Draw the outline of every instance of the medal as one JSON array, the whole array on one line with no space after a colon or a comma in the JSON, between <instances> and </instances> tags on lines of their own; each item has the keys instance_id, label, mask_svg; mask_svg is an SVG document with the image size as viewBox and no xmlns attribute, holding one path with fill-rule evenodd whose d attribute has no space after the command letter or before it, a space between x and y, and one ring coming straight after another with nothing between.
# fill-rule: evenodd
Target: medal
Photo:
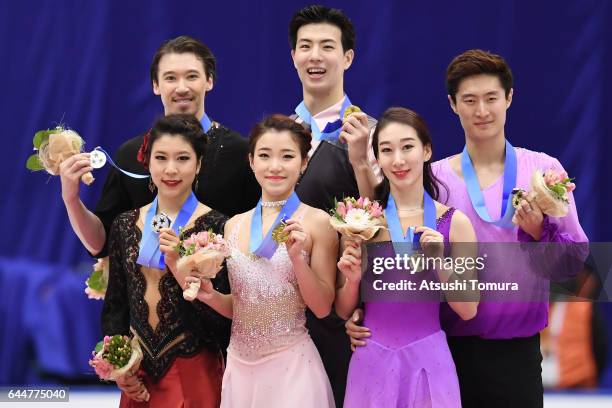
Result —
<instances>
[{"instance_id":1,"label":"medal","mask_svg":"<svg viewBox=\"0 0 612 408\"><path fill-rule=\"evenodd\" d=\"M343 122L347 120L353 113L362 112L362 111L358 106L354 105L349 105L344 111L343 118Z\"/></svg>"},{"instance_id":2,"label":"medal","mask_svg":"<svg viewBox=\"0 0 612 408\"><path fill-rule=\"evenodd\" d=\"M254 210L251 222L249 250L252 254L269 259L271 259L279 244L286 241L289 235L282 232L286 225L284 221L290 218L300 205L300 201L296 193L293 192L281 209L278 215L267 234L263 237L262 228L262 200L260 200Z\"/></svg>"},{"instance_id":3,"label":"medal","mask_svg":"<svg viewBox=\"0 0 612 408\"><path fill-rule=\"evenodd\" d=\"M527 193L526 191L518 188L514 188L511 193L512 195L512 204L514 208L518 208L520 202L524 197L526 200Z\"/></svg>"},{"instance_id":4,"label":"medal","mask_svg":"<svg viewBox=\"0 0 612 408\"><path fill-rule=\"evenodd\" d=\"M163 270L165 266L164 254L160 251L159 244L159 237L158 232L163 228L172 228L175 233L179 234L179 229L185 226L195 211L198 205L197 199L192 192L183 204L173 224L168 216L162 212L156 214L158 207L158 199L156 196L147 212L143 225L144 229L140 241L137 263L144 266Z\"/></svg>"},{"instance_id":5,"label":"medal","mask_svg":"<svg viewBox=\"0 0 612 408\"><path fill-rule=\"evenodd\" d=\"M99 169L103 167L106 163L106 155L100 151L98 150L93 150L90 154L90 163L91 167L95 169Z\"/></svg>"},{"instance_id":6,"label":"medal","mask_svg":"<svg viewBox=\"0 0 612 408\"><path fill-rule=\"evenodd\" d=\"M289 234L288 234L283 231L286 225L284 217L272 231L272 239L278 244L286 242L289 236Z\"/></svg>"},{"instance_id":7,"label":"medal","mask_svg":"<svg viewBox=\"0 0 612 408\"><path fill-rule=\"evenodd\" d=\"M503 228L514 228L514 224L511 221L514 215L513 199L512 195L517 179L517 157L516 152L512 145L506 139L505 144L505 157L504 162L503 185L501 209L501 216L495 221L488 212L482 191L480 189L479 182L469 154L466 145L461 155L461 167L468 194L473 208L482 221Z\"/></svg>"},{"instance_id":8,"label":"medal","mask_svg":"<svg viewBox=\"0 0 612 408\"><path fill-rule=\"evenodd\" d=\"M165 213L161 212L160 213L154 216L151 222L151 226L154 231L158 233L163 229L165 228L169 228L171 224L171 220Z\"/></svg>"}]
</instances>

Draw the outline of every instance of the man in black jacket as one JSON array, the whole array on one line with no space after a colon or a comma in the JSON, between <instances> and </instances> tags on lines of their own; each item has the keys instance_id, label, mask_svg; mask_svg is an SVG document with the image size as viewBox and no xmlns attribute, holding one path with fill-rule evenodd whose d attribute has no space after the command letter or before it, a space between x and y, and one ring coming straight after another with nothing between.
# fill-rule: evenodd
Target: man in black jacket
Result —
<instances>
[{"instance_id":1,"label":"man in black jacket","mask_svg":"<svg viewBox=\"0 0 612 408\"><path fill-rule=\"evenodd\" d=\"M151 66L150 73L154 94L160 96L166 114L192 114L200 120L208 138L201 169L195 188L195 194L201 202L229 216L242 212L254 207L260 195L260 189L248 165L248 142L237 133L209 119L205 112L205 96L213 87L216 77L216 61L210 49L197 40L184 35L167 41L156 51ZM62 186L62 195L72 227L85 247L93 256L105 256L106 244L110 227L116 216L125 211L141 207L154 199L154 192L149 187L149 179L138 179L132 178L112 168L107 176L102 195L93 213L87 209L79 198L79 181L82 174L92 170L88 153L82 153L65 160L60 167ZM142 148L148 141L148 132L125 142L116 153L115 161L121 169L138 174L146 174L147 170L143 163L141 155Z\"/></svg>"},{"instance_id":2,"label":"man in black jacket","mask_svg":"<svg viewBox=\"0 0 612 408\"><path fill-rule=\"evenodd\" d=\"M314 4L299 10L289 23L289 38L293 63L302 84L303 100L295 110L294 120L311 130L313 139L307 168L300 179L296 191L301 201L312 206L328 211L333 208L334 199L341 200L345 197L373 197L374 186L380 181L380 170L376 163L371 146L371 133L377 121L362 112L354 113L345 118L345 114L351 103L344 89L344 72L350 68L354 58L355 35L354 28L348 17L340 10ZM337 407L343 404L349 361L351 356L349 339L345 333L344 321L333 312L324 319L319 319L307 310L307 328L320 354L331 384Z\"/></svg>"}]
</instances>

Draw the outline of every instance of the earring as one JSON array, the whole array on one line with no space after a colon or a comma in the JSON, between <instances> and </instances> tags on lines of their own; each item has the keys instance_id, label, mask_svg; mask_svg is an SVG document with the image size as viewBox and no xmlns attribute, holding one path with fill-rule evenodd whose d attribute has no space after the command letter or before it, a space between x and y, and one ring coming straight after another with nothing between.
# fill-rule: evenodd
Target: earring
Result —
<instances>
[{"instance_id":1,"label":"earring","mask_svg":"<svg viewBox=\"0 0 612 408\"><path fill-rule=\"evenodd\" d=\"M193 190L195 192L199 191L198 190L199 182L199 178L196 178L195 183Z\"/></svg>"},{"instance_id":2,"label":"earring","mask_svg":"<svg viewBox=\"0 0 612 408\"><path fill-rule=\"evenodd\" d=\"M148 185L148 188L154 195L156 187L152 180L150 177Z\"/></svg>"}]
</instances>

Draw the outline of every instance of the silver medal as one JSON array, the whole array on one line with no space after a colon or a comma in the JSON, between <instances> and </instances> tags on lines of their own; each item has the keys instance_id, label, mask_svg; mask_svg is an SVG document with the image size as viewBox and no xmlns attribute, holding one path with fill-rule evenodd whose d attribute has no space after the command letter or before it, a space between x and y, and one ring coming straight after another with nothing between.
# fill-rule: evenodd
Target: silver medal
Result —
<instances>
[{"instance_id":1,"label":"silver medal","mask_svg":"<svg viewBox=\"0 0 612 408\"><path fill-rule=\"evenodd\" d=\"M93 150L90 154L90 161L91 165L94 169L98 169L103 167L106 163L107 159L105 154L102 152L98 150Z\"/></svg>"},{"instance_id":2,"label":"silver medal","mask_svg":"<svg viewBox=\"0 0 612 408\"><path fill-rule=\"evenodd\" d=\"M162 228L169 228L171 224L171 220L165 213L161 212L160 213L154 216L151 222L152 229L156 232L160 232Z\"/></svg>"}]
</instances>

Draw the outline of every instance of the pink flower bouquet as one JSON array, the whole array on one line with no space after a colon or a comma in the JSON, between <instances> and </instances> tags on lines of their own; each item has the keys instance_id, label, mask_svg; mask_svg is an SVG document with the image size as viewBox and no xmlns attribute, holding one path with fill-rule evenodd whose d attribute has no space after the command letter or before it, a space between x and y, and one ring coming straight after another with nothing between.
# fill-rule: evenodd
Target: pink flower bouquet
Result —
<instances>
[{"instance_id":1,"label":"pink flower bouquet","mask_svg":"<svg viewBox=\"0 0 612 408\"><path fill-rule=\"evenodd\" d=\"M365 240L371 239L380 229L384 228L384 220L383 209L378 202L361 197L357 200L349 196L338 203L336 200L335 207L331 212L330 222L332 227L344 236L352 239Z\"/></svg>"},{"instance_id":2,"label":"pink flower bouquet","mask_svg":"<svg viewBox=\"0 0 612 408\"><path fill-rule=\"evenodd\" d=\"M544 214L554 217L561 217L566 216L569 210L569 202L568 193L572 192L577 186L572 182L574 178L569 178L565 171L557 171L553 169L549 169L543 173L539 170L534 171L531 180L531 189L534 199ZM513 205L517 206L521 198L526 197L526 192L519 190L513 195ZM517 223L514 216L513 222Z\"/></svg>"},{"instance_id":3,"label":"pink flower bouquet","mask_svg":"<svg viewBox=\"0 0 612 408\"><path fill-rule=\"evenodd\" d=\"M89 365L93 368L100 379L108 381L110 380L115 381L129 373L133 373L138 370L143 354L136 336L131 339L127 336L115 335L113 336L105 336L103 340L97 344L96 348L92 353L94 358L89 361Z\"/></svg>"},{"instance_id":4,"label":"pink flower bouquet","mask_svg":"<svg viewBox=\"0 0 612 408\"><path fill-rule=\"evenodd\" d=\"M109 261L108 256L104 258L99 258L95 264L94 264L92 273L86 281L86 285L85 292L89 299L93 299L100 300L104 299L108 283L109 269Z\"/></svg>"},{"instance_id":5,"label":"pink flower bouquet","mask_svg":"<svg viewBox=\"0 0 612 408\"><path fill-rule=\"evenodd\" d=\"M177 263L177 268L180 274L187 274L196 270L200 278L214 278L221 268L223 262L230 254L230 249L226 240L221 235L215 234L210 230L192 234L189 238L182 240L177 247L180 257ZM189 301L194 300L200 287L201 281L191 282L183 293L184 298Z\"/></svg>"}]
</instances>

